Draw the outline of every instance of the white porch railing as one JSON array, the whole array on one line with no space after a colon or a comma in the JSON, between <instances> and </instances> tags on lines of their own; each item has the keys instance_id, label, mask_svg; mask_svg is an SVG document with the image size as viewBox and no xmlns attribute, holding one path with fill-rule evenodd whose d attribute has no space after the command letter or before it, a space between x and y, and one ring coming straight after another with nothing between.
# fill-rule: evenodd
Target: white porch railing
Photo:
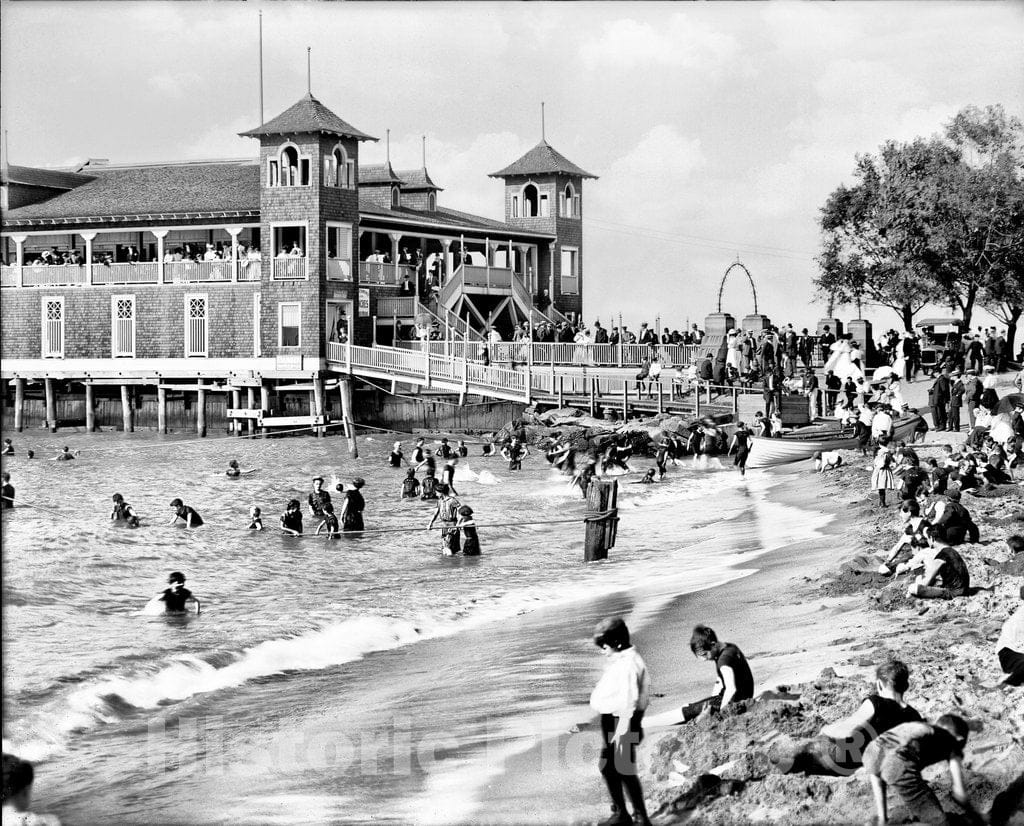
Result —
<instances>
[{"instance_id":1,"label":"white porch railing","mask_svg":"<svg viewBox=\"0 0 1024 826\"><path fill-rule=\"evenodd\" d=\"M246 258L238 260L238 281L243 282L256 282L261 280L262 276L262 260Z\"/></svg>"},{"instance_id":2,"label":"white porch railing","mask_svg":"<svg viewBox=\"0 0 1024 826\"><path fill-rule=\"evenodd\" d=\"M73 286L87 284L87 270L84 266L68 265L61 265L57 266L24 266L22 270L23 286Z\"/></svg>"},{"instance_id":3,"label":"white porch railing","mask_svg":"<svg viewBox=\"0 0 1024 826\"><path fill-rule=\"evenodd\" d=\"M327 258L327 280L334 280L351 282L353 279L351 261L345 259Z\"/></svg>"},{"instance_id":4,"label":"white porch railing","mask_svg":"<svg viewBox=\"0 0 1024 826\"><path fill-rule=\"evenodd\" d=\"M512 273L511 269L471 265L462 265L462 272L465 285L484 289L497 288L504 290L511 289Z\"/></svg>"},{"instance_id":5,"label":"white porch railing","mask_svg":"<svg viewBox=\"0 0 1024 826\"><path fill-rule=\"evenodd\" d=\"M305 280L307 277L307 259L298 257L288 257L286 258L275 258L273 261L273 276L274 280Z\"/></svg>"},{"instance_id":6,"label":"white porch railing","mask_svg":"<svg viewBox=\"0 0 1024 826\"><path fill-rule=\"evenodd\" d=\"M159 264L155 262L92 264L92 284L97 285L154 284L159 283Z\"/></svg>"},{"instance_id":7,"label":"white porch railing","mask_svg":"<svg viewBox=\"0 0 1024 826\"><path fill-rule=\"evenodd\" d=\"M416 313L416 299L413 297L382 297L377 299L376 314L379 318L387 319L395 316L402 317L413 317Z\"/></svg>"},{"instance_id":8,"label":"white porch railing","mask_svg":"<svg viewBox=\"0 0 1024 826\"><path fill-rule=\"evenodd\" d=\"M0 287L14 287L18 286L21 268L16 265L4 265L0 267Z\"/></svg>"},{"instance_id":9,"label":"white porch railing","mask_svg":"<svg viewBox=\"0 0 1024 826\"><path fill-rule=\"evenodd\" d=\"M396 269L394 263L365 261L361 261L359 265L360 267L360 282L367 284L396 285Z\"/></svg>"}]
</instances>

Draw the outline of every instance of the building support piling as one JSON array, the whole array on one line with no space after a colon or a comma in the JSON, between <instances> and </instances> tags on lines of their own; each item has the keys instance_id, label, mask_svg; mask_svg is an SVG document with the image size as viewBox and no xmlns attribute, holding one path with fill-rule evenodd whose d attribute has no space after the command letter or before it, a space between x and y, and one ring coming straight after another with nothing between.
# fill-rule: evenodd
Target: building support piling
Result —
<instances>
[{"instance_id":1,"label":"building support piling","mask_svg":"<svg viewBox=\"0 0 1024 826\"><path fill-rule=\"evenodd\" d=\"M57 427L55 392L53 379L47 378L44 379L45 395L45 410L46 426L52 433L56 433Z\"/></svg>"},{"instance_id":2,"label":"building support piling","mask_svg":"<svg viewBox=\"0 0 1024 826\"><path fill-rule=\"evenodd\" d=\"M24 395L25 397L25 380L21 378L14 379L15 387L14 429L18 432L23 431Z\"/></svg>"},{"instance_id":3,"label":"building support piling","mask_svg":"<svg viewBox=\"0 0 1024 826\"><path fill-rule=\"evenodd\" d=\"M204 388L203 380L199 378L197 390L196 415L197 434L201 437L207 436L206 413L205 405L206 401L206 391Z\"/></svg>"},{"instance_id":4,"label":"building support piling","mask_svg":"<svg viewBox=\"0 0 1024 826\"><path fill-rule=\"evenodd\" d=\"M94 389L93 385L87 383L85 386L85 410L86 432L90 433L95 432L96 428L95 413L95 406Z\"/></svg>"},{"instance_id":5,"label":"building support piling","mask_svg":"<svg viewBox=\"0 0 1024 826\"><path fill-rule=\"evenodd\" d=\"M134 431L133 422L133 413L131 405L130 389L127 384L120 385L121 397L123 432L130 433Z\"/></svg>"},{"instance_id":6,"label":"building support piling","mask_svg":"<svg viewBox=\"0 0 1024 826\"><path fill-rule=\"evenodd\" d=\"M158 398L157 411L158 425L157 427L158 433L162 435L167 433L167 393L166 388L158 387Z\"/></svg>"}]
</instances>

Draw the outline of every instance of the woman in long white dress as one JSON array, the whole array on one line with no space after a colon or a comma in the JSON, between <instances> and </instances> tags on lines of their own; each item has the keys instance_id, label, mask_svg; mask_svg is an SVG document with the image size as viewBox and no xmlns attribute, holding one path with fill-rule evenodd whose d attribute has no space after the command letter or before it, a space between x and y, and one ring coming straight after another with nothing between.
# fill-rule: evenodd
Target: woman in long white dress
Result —
<instances>
[{"instance_id":1,"label":"woman in long white dress","mask_svg":"<svg viewBox=\"0 0 1024 826\"><path fill-rule=\"evenodd\" d=\"M825 372L830 370L843 381L849 378L856 380L864 377L863 371L850 359L851 347L849 340L845 339L838 339L830 348L831 355L824 367Z\"/></svg>"},{"instance_id":2,"label":"woman in long white dress","mask_svg":"<svg viewBox=\"0 0 1024 826\"><path fill-rule=\"evenodd\" d=\"M737 374L741 373L741 366L740 335L738 330L732 328L727 336L727 345L728 349L727 356L727 366L732 367L736 370Z\"/></svg>"}]
</instances>

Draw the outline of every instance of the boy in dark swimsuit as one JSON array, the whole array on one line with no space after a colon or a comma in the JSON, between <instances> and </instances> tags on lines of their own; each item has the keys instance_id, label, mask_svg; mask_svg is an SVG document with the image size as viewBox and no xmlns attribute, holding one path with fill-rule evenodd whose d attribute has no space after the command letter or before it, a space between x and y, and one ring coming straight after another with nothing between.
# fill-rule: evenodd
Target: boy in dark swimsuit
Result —
<instances>
[{"instance_id":1,"label":"boy in dark swimsuit","mask_svg":"<svg viewBox=\"0 0 1024 826\"><path fill-rule=\"evenodd\" d=\"M177 571L170 574L168 578L168 583L171 587L165 590L158 596L159 600L165 603L165 609L167 613L186 613L188 603L195 603L197 614L201 612L201 606L199 600L195 598L191 591L184 587L185 577L182 573Z\"/></svg>"},{"instance_id":2,"label":"boy in dark swimsuit","mask_svg":"<svg viewBox=\"0 0 1024 826\"><path fill-rule=\"evenodd\" d=\"M113 505L110 519L116 523L122 523L132 527L138 527L139 523L139 519L130 505L123 498L121 494L115 493L112 497Z\"/></svg>"},{"instance_id":3,"label":"boy in dark swimsuit","mask_svg":"<svg viewBox=\"0 0 1024 826\"><path fill-rule=\"evenodd\" d=\"M717 711L729 704L751 699L753 695L754 682L749 665L741 650L732 643L721 643L712 628L702 625L696 625L693 631L690 642L691 650L696 657L714 661L717 675L719 691L716 695L687 705L682 708L683 722L688 722L696 717L706 709Z\"/></svg>"},{"instance_id":4,"label":"boy in dark swimsuit","mask_svg":"<svg viewBox=\"0 0 1024 826\"><path fill-rule=\"evenodd\" d=\"M303 534L302 517L299 500L293 499L288 502L285 511L280 518L281 528L286 532L297 536Z\"/></svg>"},{"instance_id":5,"label":"boy in dark swimsuit","mask_svg":"<svg viewBox=\"0 0 1024 826\"><path fill-rule=\"evenodd\" d=\"M401 496L404 499L410 499L417 498L420 492L420 483L416 477L414 468L409 468L405 478L402 483Z\"/></svg>"},{"instance_id":6,"label":"boy in dark swimsuit","mask_svg":"<svg viewBox=\"0 0 1024 826\"><path fill-rule=\"evenodd\" d=\"M67 446L65 446L60 454L56 458L57 461L65 461L74 460L75 456L72 454Z\"/></svg>"},{"instance_id":7,"label":"boy in dark swimsuit","mask_svg":"<svg viewBox=\"0 0 1024 826\"><path fill-rule=\"evenodd\" d=\"M203 520L199 514L192 508L184 504L180 498L176 498L170 503L170 507L174 510L174 515L168 524L173 524L179 519L184 521L187 528L193 528L198 527L204 524Z\"/></svg>"},{"instance_id":8,"label":"boy in dark swimsuit","mask_svg":"<svg viewBox=\"0 0 1024 826\"><path fill-rule=\"evenodd\" d=\"M404 454L401 448L401 442L395 442L389 457L389 465L394 468L402 467L401 466L404 460Z\"/></svg>"},{"instance_id":9,"label":"boy in dark swimsuit","mask_svg":"<svg viewBox=\"0 0 1024 826\"><path fill-rule=\"evenodd\" d=\"M229 466L225 473L226 476L232 478L236 478L240 476L239 464L236 459L229 462Z\"/></svg>"},{"instance_id":10,"label":"boy in dark swimsuit","mask_svg":"<svg viewBox=\"0 0 1024 826\"><path fill-rule=\"evenodd\" d=\"M254 506L250 508L250 523L247 529L251 530L262 531L263 527L261 512L259 507Z\"/></svg>"}]
</instances>

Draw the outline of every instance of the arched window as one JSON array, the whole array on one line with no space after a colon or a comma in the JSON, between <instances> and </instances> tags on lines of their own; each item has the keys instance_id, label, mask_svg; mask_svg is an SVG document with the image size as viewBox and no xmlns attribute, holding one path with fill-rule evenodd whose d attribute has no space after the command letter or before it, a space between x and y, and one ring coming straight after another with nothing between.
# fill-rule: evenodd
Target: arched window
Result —
<instances>
[{"instance_id":1,"label":"arched window","mask_svg":"<svg viewBox=\"0 0 1024 826\"><path fill-rule=\"evenodd\" d=\"M561 195L560 202L560 211L563 216L570 217L577 217L578 213L578 209L576 197L574 189L571 183L567 183Z\"/></svg>"},{"instance_id":2,"label":"arched window","mask_svg":"<svg viewBox=\"0 0 1024 826\"><path fill-rule=\"evenodd\" d=\"M343 147L337 146L333 152L334 177L330 185L342 188L347 188L348 184L348 162L347 155Z\"/></svg>"},{"instance_id":3,"label":"arched window","mask_svg":"<svg viewBox=\"0 0 1024 826\"><path fill-rule=\"evenodd\" d=\"M430 192L428 195L428 211L436 211L437 203L437 197L435 192Z\"/></svg>"},{"instance_id":4,"label":"arched window","mask_svg":"<svg viewBox=\"0 0 1024 826\"><path fill-rule=\"evenodd\" d=\"M299 170L299 160L297 148L290 146L286 146L281 153L281 186L294 186L298 185Z\"/></svg>"},{"instance_id":5,"label":"arched window","mask_svg":"<svg viewBox=\"0 0 1024 826\"><path fill-rule=\"evenodd\" d=\"M400 191L397 186L393 186L391 190L391 208L399 208L400 204Z\"/></svg>"},{"instance_id":6,"label":"arched window","mask_svg":"<svg viewBox=\"0 0 1024 826\"><path fill-rule=\"evenodd\" d=\"M523 190L523 211L524 217L533 217L538 215L538 189L532 184L528 184Z\"/></svg>"}]
</instances>

